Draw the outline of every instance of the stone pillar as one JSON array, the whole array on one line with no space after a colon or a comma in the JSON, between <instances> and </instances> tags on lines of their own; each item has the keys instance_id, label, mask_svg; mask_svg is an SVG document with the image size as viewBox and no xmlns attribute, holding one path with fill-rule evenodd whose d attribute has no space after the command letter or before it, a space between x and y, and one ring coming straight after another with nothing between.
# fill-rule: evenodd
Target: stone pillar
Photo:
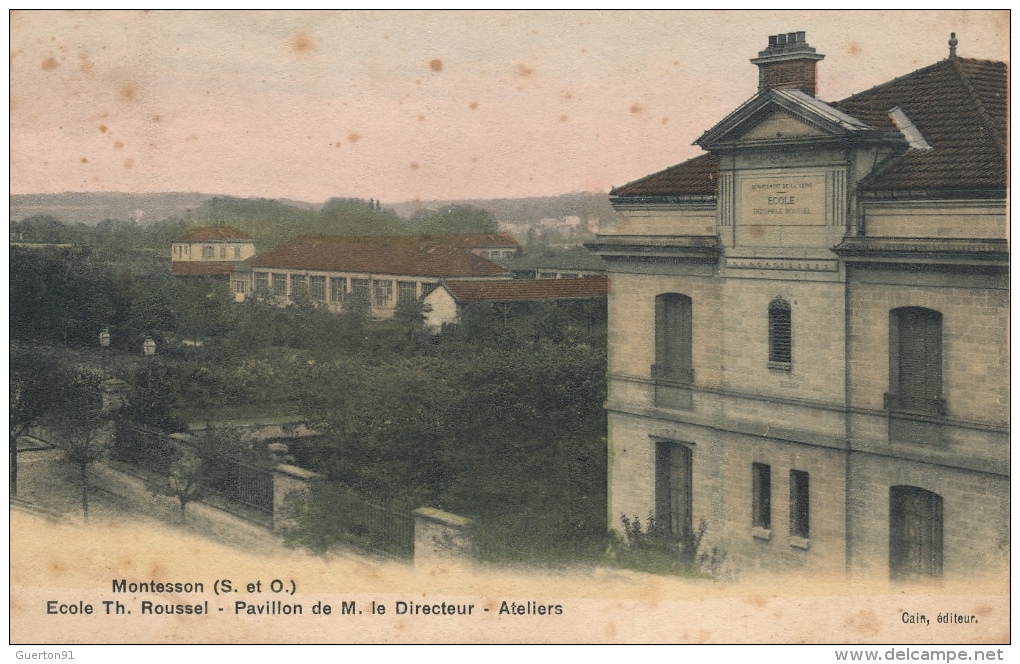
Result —
<instances>
[{"instance_id":1,"label":"stone pillar","mask_svg":"<svg viewBox=\"0 0 1020 664\"><path fill-rule=\"evenodd\" d=\"M473 559L473 523L470 519L432 508L423 507L413 511L414 523L414 561L416 565L440 562L466 562Z\"/></svg>"},{"instance_id":2,"label":"stone pillar","mask_svg":"<svg viewBox=\"0 0 1020 664\"><path fill-rule=\"evenodd\" d=\"M273 531L283 531L291 529L297 525L297 517L294 513L294 508L298 502L309 497L312 484L323 477L317 473L288 464L280 464L275 467L273 482Z\"/></svg>"}]
</instances>

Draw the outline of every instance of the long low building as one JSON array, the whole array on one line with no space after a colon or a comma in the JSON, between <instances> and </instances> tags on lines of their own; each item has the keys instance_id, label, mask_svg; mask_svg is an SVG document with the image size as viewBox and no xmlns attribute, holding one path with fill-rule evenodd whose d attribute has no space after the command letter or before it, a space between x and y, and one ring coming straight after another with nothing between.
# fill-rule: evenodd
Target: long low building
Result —
<instances>
[{"instance_id":1,"label":"long low building","mask_svg":"<svg viewBox=\"0 0 1020 664\"><path fill-rule=\"evenodd\" d=\"M483 235L457 235L453 236L306 237L298 238L272 251L252 258L238 266L231 280L231 289L238 301L254 296L285 303L304 297L336 312L359 301L368 307L370 315L378 320L393 317L400 302L419 300L433 290L439 283L474 280L511 279L511 272L478 254L491 248L492 244L507 245L516 242L507 236Z\"/></svg>"}]
</instances>

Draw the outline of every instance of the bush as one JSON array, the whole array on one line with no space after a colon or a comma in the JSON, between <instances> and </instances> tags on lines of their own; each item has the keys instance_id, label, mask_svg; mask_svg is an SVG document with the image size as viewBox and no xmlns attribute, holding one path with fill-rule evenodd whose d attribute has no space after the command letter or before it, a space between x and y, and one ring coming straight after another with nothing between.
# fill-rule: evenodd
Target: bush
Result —
<instances>
[{"instance_id":1,"label":"bush","mask_svg":"<svg viewBox=\"0 0 1020 664\"><path fill-rule=\"evenodd\" d=\"M632 520L625 515L620 518L624 529L623 537L618 535L610 544L606 554L611 563L618 567L656 574L712 579L717 578L725 558L725 553L716 546L702 552L702 541L708 525L702 519L696 529L677 535L671 534L666 527L658 524L653 516L649 516L647 526L643 528L640 519L636 517Z\"/></svg>"}]
</instances>

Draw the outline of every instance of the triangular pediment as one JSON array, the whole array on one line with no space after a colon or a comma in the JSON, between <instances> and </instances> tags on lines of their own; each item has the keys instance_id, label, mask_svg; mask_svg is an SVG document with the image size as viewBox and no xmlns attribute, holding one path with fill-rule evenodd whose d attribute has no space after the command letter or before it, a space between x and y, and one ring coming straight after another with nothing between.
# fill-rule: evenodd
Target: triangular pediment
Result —
<instances>
[{"instance_id":1,"label":"triangular pediment","mask_svg":"<svg viewBox=\"0 0 1020 664\"><path fill-rule=\"evenodd\" d=\"M823 137L829 134L782 110L775 110L772 114L740 135L738 140L745 141L772 140L786 138Z\"/></svg>"},{"instance_id":2,"label":"triangular pediment","mask_svg":"<svg viewBox=\"0 0 1020 664\"><path fill-rule=\"evenodd\" d=\"M799 90L780 90L766 89L734 111L698 139L695 143L708 150L729 147L736 147L743 143L779 142L821 140L874 131L872 127Z\"/></svg>"}]
</instances>

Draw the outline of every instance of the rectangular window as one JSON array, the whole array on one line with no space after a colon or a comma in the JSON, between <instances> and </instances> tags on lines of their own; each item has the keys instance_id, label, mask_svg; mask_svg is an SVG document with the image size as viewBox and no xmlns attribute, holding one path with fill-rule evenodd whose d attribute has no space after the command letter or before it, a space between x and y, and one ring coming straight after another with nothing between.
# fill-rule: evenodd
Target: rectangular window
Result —
<instances>
[{"instance_id":1,"label":"rectangular window","mask_svg":"<svg viewBox=\"0 0 1020 664\"><path fill-rule=\"evenodd\" d=\"M352 279L352 290L351 288L352 295L367 302L370 294L370 280L366 279Z\"/></svg>"},{"instance_id":2,"label":"rectangular window","mask_svg":"<svg viewBox=\"0 0 1020 664\"><path fill-rule=\"evenodd\" d=\"M246 279L232 279L232 292L237 293L243 294L247 292L247 285L248 283Z\"/></svg>"},{"instance_id":3,"label":"rectangular window","mask_svg":"<svg viewBox=\"0 0 1020 664\"><path fill-rule=\"evenodd\" d=\"M657 296L655 300L655 364L653 368L653 378L668 380L687 385L693 384L692 343L692 301L690 297L675 293L665 293Z\"/></svg>"},{"instance_id":4,"label":"rectangular window","mask_svg":"<svg viewBox=\"0 0 1020 664\"><path fill-rule=\"evenodd\" d=\"M771 469L769 465L757 463L752 463L752 526L767 531L771 529Z\"/></svg>"},{"instance_id":5,"label":"rectangular window","mask_svg":"<svg viewBox=\"0 0 1020 664\"><path fill-rule=\"evenodd\" d=\"M227 257L227 249L225 246L221 246L219 254L221 259L226 259Z\"/></svg>"},{"instance_id":6,"label":"rectangular window","mask_svg":"<svg viewBox=\"0 0 1020 664\"><path fill-rule=\"evenodd\" d=\"M287 293L287 273L272 273L271 276L273 294L277 296L285 296Z\"/></svg>"},{"instance_id":7,"label":"rectangular window","mask_svg":"<svg viewBox=\"0 0 1020 664\"><path fill-rule=\"evenodd\" d=\"M307 275L291 275L291 295L308 295L308 279Z\"/></svg>"},{"instance_id":8,"label":"rectangular window","mask_svg":"<svg viewBox=\"0 0 1020 664\"><path fill-rule=\"evenodd\" d=\"M769 358L770 368L776 368L789 370L791 366L792 354L792 335L791 310L789 304L784 300L780 298L770 303L768 311L769 323L768 331L769 345Z\"/></svg>"},{"instance_id":9,"label":"rectangular window","mask_svg":"<svg viewBox=\"0 0 1020 664\"><path fill-rule=\"evenodd\" d=\"M233 254L233 258L236 259L241 259L241 248L236 246L232 248Z\"/></svg>"},{"instance_id":10,"label":"rectangular window","mask_svg":"<svg viewBox=\"0 0 1020 664\"><path fill-rule=\"evenodd\" d=\"M206 245L202 247L202 259L215 259L215 247Z\"/></svg>"},{"instance_id":11,"label":"rectangular window","mask_svg":"<svg viewBox=\"0 0 1020 664\"><path fill-rule=\"evenodd\" d=\"M347 289L347 277L330 277L330 301L339 303L343 302Z\"/></svg>"},{"instance_id":12,"label":"rectangular window","mask_svg":"<svg viewBox=\"0 0 1020 664\"><path fill-rule=\"evenodd\" d=\"M393 295L393 283L390 281L373 281L373 305L376 307L384 307L388 306L392 299Z\"/></svg>"},{"instance_id":13,"label":"rectangular window","mask_svg":"<svg viewBox=\"0 0 1020 664\"><path fill-rule=\"evenodd\" d=\"M326 276L309 276L309 294L311 299L317 301L326 301Z\"/></svg>"},{"instance_id":14,"label":"rectangular window","mask_svg":"<svg viewBox=\"0 0 1020 664\"><path fill-rule=\"evenodd\" d=\"M265 272L254 272L255 284L255 290L261 293L269 293L269 274Z\"/></svg>"},{"instance_id":15,"label":"rectangular window","mask_svg":"<svg viewBox=\"0 0 1020 664\"><path fill-rule=\"evenodd\" d=\"M411 302L417 299L416 292L416 282L398 281L397 284L397 293L398 303Z\"/></svg>"},{"instance_id":16,"label":"rectangular window","mask_svg":"<svg viewBox=\"0 0 1020 664\"><path fill-rule=\"evenodd\" d=\"M936 311L918 307L903 307L890 311L890 389L886 407L934 415L945 415L945 407L942 397L942 314Z\"/></svg>"},{"instance_id":17,"label":"rectangular window","mask_svg":"<svg viewBox=\"0 0 1020 664\"><path fill-rule=\"evenodd\" d=\"M790 536L809 539L809 525L810 521L809 510L809 475L806 471L790 470Z\"/></svg>"},{"instance_id":18,"label":"rectangular window","mask_svg":"<svg viewBox=\"0 0 1020 664\"><path fill-rule=\"evenodd\" d=\"M655 492L655 515L657 527L675 537L689 535L692 530L692 449L686 445L674 442L659 442L656 446Z\"/></svg>"}]
</instances>

